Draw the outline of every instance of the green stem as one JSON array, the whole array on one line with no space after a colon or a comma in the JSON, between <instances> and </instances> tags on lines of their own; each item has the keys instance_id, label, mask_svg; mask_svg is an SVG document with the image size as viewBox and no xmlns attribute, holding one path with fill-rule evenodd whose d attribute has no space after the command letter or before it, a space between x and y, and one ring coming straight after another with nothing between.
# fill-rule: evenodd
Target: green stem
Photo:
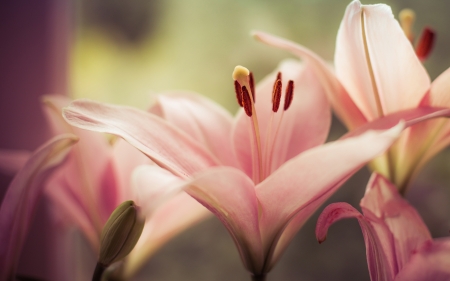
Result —
<instances>
[{"instance_id":1,"label":"green stem","mask_svg":"<svg viewBox=\"0 0 450 281\"><path fill-rule=\"evenodd\" d=\"M251 277L252 279L250 280L255 281L265 281L266 279L266 274L260 274L256 275L252 274Z\"/></svg>"},{"instance_id":2,"label":"green stem","mask_svg":"<svg viewBox=\"0 0 450 281\"><path fill-rule=\"evenodd\" d=\"M97 263L92 279L92 281L101 281L101 280L103 273L107 267L104 265L100 263Z\"/></svg>"}]
</instances>

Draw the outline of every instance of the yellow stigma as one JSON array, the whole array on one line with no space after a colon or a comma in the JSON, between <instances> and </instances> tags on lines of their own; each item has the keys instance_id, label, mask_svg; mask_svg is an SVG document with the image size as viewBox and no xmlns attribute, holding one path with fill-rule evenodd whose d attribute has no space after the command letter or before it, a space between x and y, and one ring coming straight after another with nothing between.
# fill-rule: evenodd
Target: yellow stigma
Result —
<instances>
[{"instance_id":1,"label":"yellow stigma","mask_svg":"<svg viewBox=\"0 0 450 281\"><path fill-rule=\"evenodd\" d=\"M400 24L405 34L411 42L414 40L414 36L412 28L416 18L415 13L412 9L403 9L399 14L399 18Z\"/></svg>"},{"instance_id":2,"label":"yellow stigma","mask_svg":"<svg viewBox=\"0 0 450 281\"><path fill-rule=\"evenodd\" d=\"M250 75L250 71L246 68L241 65L239 65L235 67L233 73L233 79L239 82L240 81L247 81L247 77Z\"/></svg>"}]
</instances>

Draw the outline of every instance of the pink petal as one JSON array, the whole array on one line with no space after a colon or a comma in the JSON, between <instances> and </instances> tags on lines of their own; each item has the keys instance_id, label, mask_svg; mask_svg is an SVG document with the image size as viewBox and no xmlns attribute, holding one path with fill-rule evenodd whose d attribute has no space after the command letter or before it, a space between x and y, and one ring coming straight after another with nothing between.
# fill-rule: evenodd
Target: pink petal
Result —
<instances>
[{"instance_id":1,"label":"pink petal","mask_svg":"<svg viewBox=\"0 0 450 281\"><path fill-rule=\"evenodd\" d=\"M423 99L421 103L421 106L447 107L450 107L450 98L448 94L450 87L450 68L449 68L441 74L435 79L431 85L430 90L427 94Z\"/></svg>"},{"instance_id":2,"label":"pink petal","mask_svg":"<svg viewBox=\"0 0 450 281\"><path fill-rule=\"evenodd\" d=\"M76 137L72 135L63 135L54 138L42 146L32 155L23 168L15 177L11 183L4 197L0 210L0 241L3 241L0 245L0 280L14 280L18 260L32 217L35 208L43 189L43 183L51 173L64 159L69 147L77 141Z\"/></svg>"},{"instance_id":3,"label":"pink petal","mask_svg":"<svg viewBox=\"0 0 450 281\"><path fill-rule=\"evenodd\" d=\"M234 240L246 268L253 273L260 273L263 269L264 258L262 248L258 218L258 203L255 192L254 185L251 179L239 170L227 167L210 168L209 170L197 175L192 181L188 181L185 185L186 191L193 197L218 217L228 230Z\"/></svg>"},{"instance_id":4,"label":"pink petal","mask_svg":"<svg viewBox=\"0 0 450 281\"><path fill-rule=\"evenodd\" d=\"M357 136L369 130L384 130L390 128L399 122L403 120L405 123L405 127L409 127L418 123L431 119L441 117L446 117L450 116L450 109L446 108L420 107L415 108L394 113L388 115L365 124L365 125L351 131L342 137L341 139Z\"/></svg>"},{"instance_id":5,"label":"pink petal","mask_svg":"<svg viewBox=\"0 0 450 281\"><path fill-rule=\"evenodd\" d=\"M147 220L146 225L139 241L135 248L126 259L124 278L128 280L141 268L156 251L171 239L183 231L206 218L212 214L208 210L191 197L185 193L181 193L156 210L151 217Z\"/></svg>"},{"instance_id":6,"label":"pink petal","mask_svg":"<svg viewBox=\"0 0 450 281\"><path fill-rule=\"evenodd\" d=\"M379 231L376 231L373 226L373 222L360 214L357 210L347 203L333 203L325 208L319 217L316 227L316 237L320 243L325 241L329 227L337 221L346 218L354 218L358 219L364 238L366 246L366 253L369 269L370 276L372 281L384 281L393 280L394 273L385 254L379 234Z\"/></svg>"},{"instance_id":7,"label":"pink petal","mask_svg":"<svg viewBox=\"0 0 450 281\"><path fill-rule=\"evenodd\" d=\"M156 165L143 165L136 167L132 174L132 188L134 192L134 196L133 200L136 200L136 204L141 207L145 216L149 217L153 214L154 210L177 194L181 192L184 184L184 181L180 178L174 175L168 171Z\"/></svg>"},{"instance_id":8,"label":"pink petal","mask_svg":"<svg viewBox=\"0 0 450 281\"><path fill-rule=\"evenodd\" d=\"M210 100L200 95L196 95L191 93L171 93L158 96L157 102L150 111L157 114L189 135L205 147L220 160L221 164L229 166L236 166L237 164L232 150L231 141L231 132L233 120L232 117L226 110Z\"/></svg>"},{"instance_id":9,"label":"pink petal","mask_svg":"<svg viewBox=\"0 0 450 281\"><path fill-rule=\"evenodd\" d=\"M361 206L365 215L368 211L379 219L384 221L389 230L392 234L395 250L395 256L399 270L407 263L414 250L421 244L432 239L430 234L426 226L417 212L408 202L401 197L395 186L382 176L374 173L367 187L365 196L361 201Z\"/></svg>"},{"instance_id":10,"label":"pink petal","mask_svg":"<svg viewBox=\"0 0 450 281\"><path fill-rule=\"evenodd\" d=\"M115 180L116 178L118 196L120 199L118 203L134 198L132 190L130 187L132 182L132 178L131 180L133 170L138 166L146 164L152 164L156 165L144 154L133 146L122 139L118 139L113 146L113 151L112 160L114 164L115 170Z\"/></svg>"},{"instance_id":11,"label":"pink petal","mask_svg":"<svg viewBox=\"0 0 450 281\"><path fill-rule=\"evenodd\" d=\"M417 57L411 44L395 19L389 6L381 4L377 5L363 5L358 1L354 1L348 6L338 34L335 58L336 71L338 77L354 101L368 119L372 120L380 116L375 100L376 92L381 100L382 116L401 110L417 107L430 85L430 80L426 71ZM361 18L364 14L365 36L367 41L368 59L365 51ZM375 85L373 85L369 69L372 69ZM367 62L370 58L370 66Z\"/></svg>"},{"instance_id":12,"label":"pink petal","mask_svg":"<svg viewBox=\"0 0 450 281\"><path fill-rule=\"evenodd\" d=\"M78 127L84 129L114 134L120 136L147 155L159 165L169 170L182 177L188 177L194 173L202 170L208 167L217 165L217 160L197 142L187 135L160 118L146 112L127 107L103 104L86 100L79 100L73 102L70 106L64 109L63 115L70 124Z\"/></svg>"},{"instance_id":13,"label":"pink petal","mask_svg":"<svg viewBox=\"0 0 450 281\"><path fill-rule=\"evenodd\" d=\"M289 51L293 54L303 59L314 67L314 69L318 78L325 90L328 98L337 115L346 125L350 129L356 128L367 122L366 118L351 98L327 64L317 55L308 49L304 47L287 40L283 39L261 32L255 32L253 37L269 45Z\"/></svg>"},{"instance_id":14,"label":"pink petal","mask_svg":"<svg viewBox=\"0 0 450 281\"><path fill-rule=\"evenodd\" d=\"M397 112L375 120L364 125L346 134L341 138L345 138L358 135L370 129L374 129L378 130L388 128L396 124L401 120L405 120L405 127L413 126L404 133L401 137L391 149L392 152L395 157L395 175L393 179L399 188L404 188L403 186L411 179L422 165L433 155L446 145L442 146L432 142L431 137L432 139L437 133L429 130L437 128L435 124L429 122L444 122L439 120L428 120L430 119L450 116L450 109L446 108L420 107L416 108ZM377 165L377 172L382 172ZM446 144L444 141L439 144Z\"/></svg>"},{"instance_id":15,"label":"pink petal","mask_svg":"<svg viewBox=\"0 0 450 281\"><path fill-rule=\"evenodd\" d=\"M269 146L274 152L266 174L270 174L285 162L300 153L315 146L322 144L326 139L328 133L331 120L331 116L329 104L323 91L310 65L303 66L295 61L286 61L281 64L279 68L261 82L258 86L256 92L258 102L255 104L258 118L260 133L262 140L263 152L265 152L268 144L267 137L269 129L271 139L275 137L275 144ZM290 79L294 81L294 97L291 105L288 110L283 113L283 102L277 114L273 114L272 107L272 89L278 72L282 73L284 88ZM241 153L242 150L250 151L249 134L250 129L247 115L241 113L237 118L234 132L234 145L238 150L237 154L243 166L250 165L244 163L251 163L251 159L245 159L252 156L247 153ZM276 129L277 124L280 124L280 129ZM270 127L270 121L272 121L272 127ZM271 157L268 152L266 156ZM281 99L284 100L284 93ZM279 123L281 117L281 123Z\"/></svg>"},{"instance_id":16,"label":"pink petal","mask_svg":"<svg viewBox=\"0 0 450 281\"><path fill-rule=\"evenodd\" d=\"M296 220L296 224L302 224L314 212L315 208L308 209L308 205L315 204L320 205L343 183L342 181L358 170L364 164L387 149L398 136L404 127L400 124L388 131L372 131L358 137L341 140L308 150L288 162L268 178L257 186L257 196L261 205L260 226L264 245L274 248L283 230L292 218L301 211L307 208L308 213L304 215L303 220Z\"/></svg>"},{"instance_id":17,"label":"pink petal","mask_svg":"<svg viewBox=\"0 0 450 281\"><path fill-rule=\"evenodd\" d=\"M21 150L0 150L0 171L7 174L12 175L16 174L25 164L29 158L31 153L29 151Z\"/></svg>"},{"instance_id":18,"label":"pink petal","mask_svg":"<svg viewBox=\"0 0 450 281\"><path fill-rule=\"evenodd\" d=\"M408 264L403 268L395 279L395 281L426 281L430 280L437 281L445 281L450 280L450 240L446 238L444 239L440 239L430 242L423 243L412 256Z\"/></svg>"}]
</instances>

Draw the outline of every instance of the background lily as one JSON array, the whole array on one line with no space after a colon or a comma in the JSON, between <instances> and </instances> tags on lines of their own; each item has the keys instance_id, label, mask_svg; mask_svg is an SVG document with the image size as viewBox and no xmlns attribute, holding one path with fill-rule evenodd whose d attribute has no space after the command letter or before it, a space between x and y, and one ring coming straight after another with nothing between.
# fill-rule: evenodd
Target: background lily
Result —
<instances>
[{"instance_id":1,"label":"background lily","mask_svg":"<svg viewBox=\"0 0 450 281\"><path fill-rule=\"evenodd\" d=\"M450 238L444 238L433 240L426 226L415 209L405 200L401 197L394 185L381 175L374 173L369 181L364 198L361 201L362 214L350 205L346 203L334 203L327 206L319 217L316 228L316 236L319 242L323 242L326 238L328 228L337 221L344 218L357 218L364 236L368 266L372 281L405 280L415 281L424 280L448 280L450 276Z\"/></svg>"},{"instance_id":2,"label":"background lily","mask_svg":"<svg viewBox=\"0 0 450 281\"><path fill-rule=\"evenodd\" d=\"M118 140L110 144L105 136L72 127L65 122L61 115L61 108L71 102L65 97L47 97L45 101L45 109L54 134L69 132L78 136L80 140L69 153L65 162L53 172L47 181L45 191L50 198L58 215L60 222L69 227L77 226L88 241L93 251L84 251L78 259L68 260L73 253L68 254L59 266L64 269L61 274L65 280L81 280L90 279L96 263L80 266L94 253L98 253L101 233L103 226L115 207L125 200L133 199L141 206L146 218L146 224L142 235L135 249L125 260L120 278L131 279L146 262L153 253L173 237L191 225L206 217L209 213L206 209L186 194L168 194L159 190L162 186L166 189L168 183L175 182L180 179L154 165L150 160L123 140ZM18 157L11 157L11 153L1 153L3 165L9 160L16 168L20 166L24 153L17 154Z\"/></svg>"},{"instance_id":3,"label":"background lily","mask_svg":"<svg viewBox=\"0 0 450 281\"><path fill-rule=\"evenodd\" d=\"M119 135L163 167L185 180L184 187L187 192L214 213L225 225L235 242L245 266L252 274L253 280L264 280L267 272L271 269L295 234L318 207L352 174L368 161L388 148L403 128L401 124L389 131L373 131L351 138L320 146L326 139L330 122L329 104L311 66L291 61L281 64L279 69L265 79L254 91L252 75L241 68L234 76L238 102L246 109L239 111L234 120L225 110L203 97L191 94L175 94L161 96L151 114L128 107L103 104L86 100L77 100L64 110L63 115L70 124L85 129ZM288 85L286 93L281 97L282 85Z\"/></svg>"},{"instance_id":4,"label":"background lily","mask_svg":"<svg viewBox=\"0 0 450 281\"><path fill-rule=\"evenodd\" d=\"M0 280L16 281L16 272L21 251L25 241L32 216L42 192L44 184L53 171L60 165L67 155L70 147L77 141L77 137L65 134L54 138L43 145L30 155L29 159L25 162L23 167L14 178L7 190L1 205L0 210L0 244Z\"/></svg>"},{"instance_id":5,"label":"background lily","mask_svg":"<svg viewBox=\"0 0 450 281\"><path fill-rule=\"evenodd\" d=\"M446 94L450 87L450 70L445 71L432 83L414 50L411 43L394 17L389 6L383 4L371 5L363 5L358 1L353 1L347 8L337 36L335 59L336 75L322 59L309 50L292 42L259 32L254 33L256 38L270 45L287 50L309 62L313 63L317 74L327 92L328 97L335 112L349 130L353 130L368 122L400 112L407 114L414 112L427 116L434 108L450 106L450 101ZM449 126L446 120L432 120L415 126L403 133L401 139L384 155L371 163L371 168L386 176L396 184L403 194L411 179L428 160L450 143L448 136ZM448 115L448 112L442 111L442 116Z\"/></svg>"}]
</instances>

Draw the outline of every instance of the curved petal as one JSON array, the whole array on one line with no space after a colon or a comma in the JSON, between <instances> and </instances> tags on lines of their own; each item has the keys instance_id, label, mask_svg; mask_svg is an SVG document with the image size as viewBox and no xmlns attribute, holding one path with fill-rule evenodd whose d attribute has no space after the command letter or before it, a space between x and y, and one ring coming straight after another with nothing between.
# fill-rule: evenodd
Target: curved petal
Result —
<instances>
[{"instance_id":1,"label":"curved petal","mask_svg":"<svg viewBox=\"0 0 450 281\"><path fill-rule=\"evenodd\" d=\"M141 165L146 165L154 164L147 156L127 142L123 139L119 139L113 144L112 160L114 164L115 169L115 177L119 195L118 195L120 203L127 200L132 200L134 197L131 186L132 180L132 173L135 168Z\"/></svg>"},{"instance_id":2,"label":"curved petal","mask_svg":"<svg viewBox=\"0 0 450 281\"><path fill-rule=\"evenodd\" d=\"M236 169L227 167L210 168L209 170L197 175L193 180L186 183L185 186L188 193L218 217L229 231L237 246L245 267L251 272L256 274L261 273L263 266L264 259L262 248L258 218L258 203L255 192L254 185L250 178L240 171Z\"/></svg>"},{"instance_id":3,"label":"curved petal","mask_svg":"<svg viewBox=\"0 0 450 281\"><path fill-rule=\"evenodd\" d=\"M8 174L13 175L17 173L25 164L29 158L31 154L29 151L21 150L2 150L4 149L0 150L0 172Z\"/></svg>"},{"instance_id":4,"label":"curved petal","mask_svg":"<svg viewBox=\"0 0 450 281\"><path fill-rule=\"evenodd\" d=\"M395 19L389 6L383 4L373 5L363 5L358 1L353 1L347 9L338 34L335 57L336 72L338 77L352 98L368 119L372 120L383 115L410 108L417 107L430 86L430 80L426 71L416 55L410 42ZM382 113L377 108L377 98L381 101Z\"/></svg>"},{"instance_id":5,"label":"curved petal","mask_svg":"<svg viewBox=\"0 0 450 281\"><path fill-rule=\"evenodd\" d=\"M394 113L388 115L370 122L346 134L342 138L356 136L370 129L380 130L388 128L396 124L401 120L405 121L405 127L411 127L404 132L399 140L395 143L391 149L391 154L394 155L395 175L392 179L399 188L403 189L408 182L421 165L443 147L432 141L436 135L435 129L439 129L434 122L445 122L445 120L429 120L441 117L450 117L450 108L419 107ZM374 170L385 175L389 174L388 170L385 159L375 159L371 163Z\"/></svg>"},{"instance_id":6,"label":"curved petal","mask_svg":"<svg viewBox=\"0 0 450 281\"><path fill-rule=\"evenodd\" d=\"M418 248L416 252L412 256L409 262L400 272L394 281L426 281L430 280L437 281L445 281L450 280L450 239L446 238L444 239L439 239L432 242L426 242Z\"/></svg>"},{"instance_id":7,"label":"curved petal","mask_svg":"<svg viewBox=\"0 0 450 281\"><path fill-rule=\"evenodd\" d=\"M326 238L329 227L337 221L346 218L356 218L360 225L364 237L366 248L366 253L370 276L372 281L386 281L393 280L395 272L392 271L392 266L386 256L382 244L387 242L379 238L379 229L377 232L373 226L373 222L365 217L349 204L345 203L334 203L327 206L319 216L316 227L316 237L321 244ZM384 228L385 234L386 232L386 228Z\"/></svg>"},{"instance_id":8,"label":"curved petal","mask_svg":"<svg viewBox=\"0 0 450 281\"><path fill-rule=\"evenodd\" d=\"M103 104L86 100L73 101L70 106L64 109L63 114L66 120L72 125L83 129L114 134L119 135L148 156L159 165L182 177L187 177L208 167L217 165L217 160L197 142L183 132L179 130L160 118L149 113L128 107Z\"/></svg>"},{"instance_id":9,"label":"curved petal","mask_svg":"<svg viewBox=\"0 0 450 281\"><path fill-rule=\"evenodd\" d=\"M157 102L149 111L158 115L183 131L200 143L219 159L222 165L233 166L237 165L232 149L231 142L231 132L233 120L232 116L223 108L205 97L191 93L182 93L177 92L157 96Z\"/></svg>"},{"instance_id":10,"label":"curved petal","mask_svg":"<svg viewBox=\"0 0 450 281\"><path fill-rule=\"evenodd\" d=\"M68 148L76 142L77 138L72 135L62 135L54 138L39 148L34 152L21 171L15 176L8 189L3 200L0 210L0 241L3 241L0 245L0 280L15 280L15 273L17 266L18 259L30 224L35 207L43 189L43 183L51 173L64 159L68 151Z\"/></svg>"},{"instance_id":11,"label":"curved petal","mask_svg":"<svg viewBox=\"0 0 450 281\"><path fill-rule=\"evenodd\" d=\"M416 124L430 119L442 117L450 117L450 108L419 107L415 108L394 113L388 115L370 122L366 123L365 125L353 130L341 137L343 139L357 136L369 130L384 130L390 128L403 120L406 128Z\"/></svg>"},{"instance_id":12,"label":"curved petal","mask_svg":"<svg viewBox=\"0 0 450 281\"><path fill-rule=\"evenodd\" d=\"M255 105L259 125L264 161L267 168L266 175L270 174L285 162L303 151L323 143L326 139L331 121L331 114L328 101L310 65L304 65L292 60L287 60L280 64L277 70L268 76L257 86L256 93L258 101ZM233 133L234 146L242 167L249 167L251 162L250 155L243 151L251 151L248 134L251 130L248 122L249 117L244 114L238 114ZM272 110L272 89L278 72L282 72L282 82L285 89L289 80L294 80L294 98L288 110L283 113L283 103L281 103L280 109L275 115Z\"/></svg>"},{"instance_id":13,"label":"curved petal","mask_svg":"<svg viewBox=\"0 0 450 281\"><path fill-rule=\"evenodd\" d=\"M183 231L211 215L209 211L186 193L180 193L156 210L150 218L146 221L146 225L138 243L126 260L124 272L124 279L129 280L137 272L156 251L171 239Z\"/></svg>"},{"instance_id":14,"label":"curved petal","mask_svg":"<svg viewBox=\"0 0 450 281\"><path fill-rule=\"evenodd\" d=\"M180 178L174 175L168 171L156 165L141 165L134 169L132 176L132 188L135 194L134 198L138 206L139 206L143 209L143 213L146 217L150 217L153 214L154 210L181 191L184 181Z\"/></svg>"},{"instance_id":15,"label":"curved petal","mask_svg":"<svg viewBox=\"0 0 450 281\"><path fill-rule=\"evenodd\" d=\"M413 251L421 244L426 241L431 241L431 235L428 230L417 211L405 200L399 194L396 187L381 175L374 173L367 187L366 193L364 197L361 201L361 205L363 212L367 217L367 210L379 219L384 221L389 230L392 234L395 250L395 257L399 270L408 262Z\"/></svg>"},{"instance_id":16,"label":"curved petal","mask_svg":"<svg viewBox=\"0 0 450 281\"><path fill-rule=\"evenodd\" d=\"M269 245L273 250L281 233L292 218L298 213L312 204L320 205L342 184L342 180L346 179L367 162L387 149L398 136L403 128L403 124L399 125L387 131L374 131L368 132L358 137L341 140L308 150L289 161L268 178L257 186L256 192L261 205L260 226L264 245ZM302 224L316 209L309 209L309 213L305 215L303 221L296 220L297 224Z\"/></svg>"},{"instance_id":17,"label":"curved petal","mask_svg":"<svg viewBox=\"0 0 450 281\"><path fill-rule=\"evenodd\" d=\"M280 38L261 32L255 32L254 37L258 40L269 45L286 50L310 63L314 67L317 77L325 90L328 98L338 117L345 123L349 130L351 130L360 126L367 122L366 118L348 94L343 86L329 67L321 58L311 51L304 47L287 40Z\"/></svg>"}]
</instances>

